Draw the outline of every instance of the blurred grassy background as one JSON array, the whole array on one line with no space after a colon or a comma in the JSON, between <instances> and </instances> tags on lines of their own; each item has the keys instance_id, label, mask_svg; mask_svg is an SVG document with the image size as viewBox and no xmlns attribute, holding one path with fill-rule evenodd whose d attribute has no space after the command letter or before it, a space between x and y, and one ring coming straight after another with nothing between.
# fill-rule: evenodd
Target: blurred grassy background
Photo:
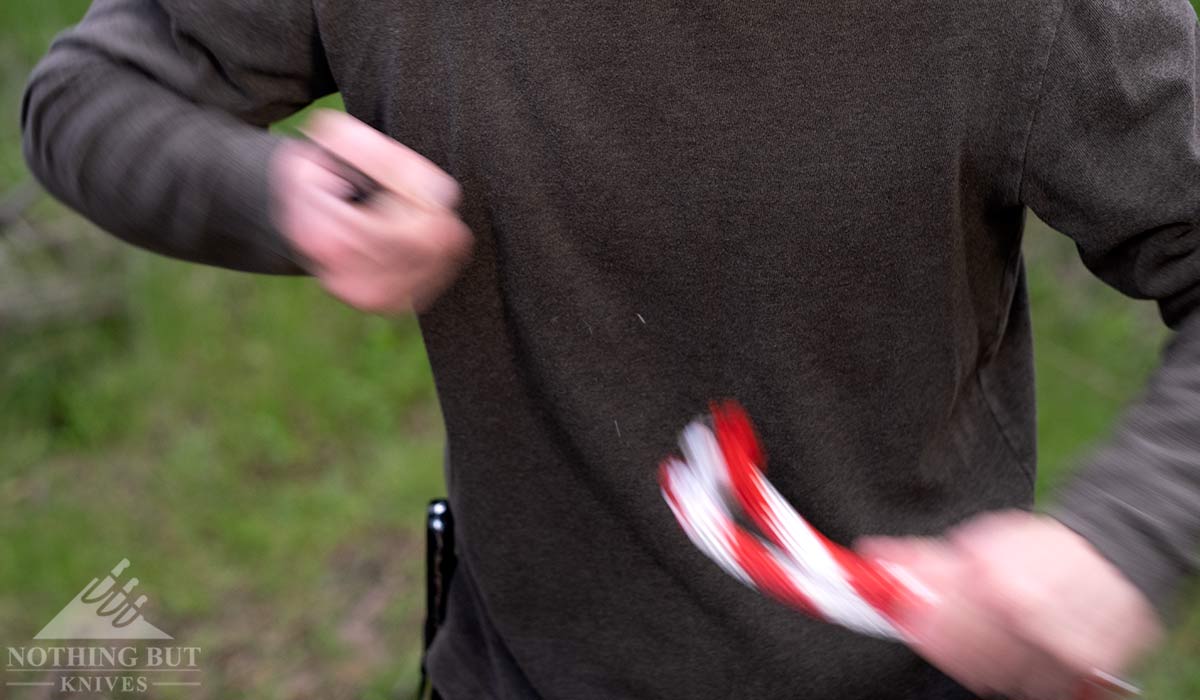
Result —
<instances>
[{"instance_id":1,"label":"blurred grassy background","mask_svg":"<svg viewBox=\"0 0 1200 700\"><path fill-rule=\"evenodd\" d=\"M440 421L420 338L412 321L387 321L354 313L329 299L310 281L255 277L172 262L92 236L107 250L99 259L120 286L120 310L91 321L0 329L0 646L23 644L85 583L126 556L152 596L150 618L184 643L203 647L204 687L156 697L385 698L414 684L421 608L421 505L442 490ZM1164 333L1153 307L1128 301L1095 281L1080 265L1070 244L1033 221L1027 245L1038 357L1040 492L1051 493L1090 444L1101 437L1153 367ZM85 0L7 0L0 7L0 153L0 194L27 178L19 154L16 112L23 79L53 35L83 14ZM1146 668L1147 696L1153 700L1200 698L1200 606L1186 605L1170 643ZM79 229L87 224L49 200L41 200L27 216L35 230Z\"/></svg>"}]
</instances>

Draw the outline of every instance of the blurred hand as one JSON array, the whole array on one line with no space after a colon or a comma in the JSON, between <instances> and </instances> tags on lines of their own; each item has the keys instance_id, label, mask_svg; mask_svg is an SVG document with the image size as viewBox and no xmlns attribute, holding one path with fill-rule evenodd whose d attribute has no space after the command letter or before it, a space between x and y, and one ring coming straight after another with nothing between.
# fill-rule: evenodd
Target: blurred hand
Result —
<instances>
[{"instance_id":1,"label":"blurred hand","mask_svg":"<svg viewBox=\"0 0 1200 700\"><path fill-rule=\"evenodd\" d=\"M312 141L290 140L278 149L271 164L270 180L274 220L283 234L307 260L311 271L331 294L357 309L373 313L390 314L426 307L451 283L470 247L470 232L454 211L461 192L455 180L419 154L344 113L327 110L317 112L303 130ZM377 181L384 188L361 202L352 202L353 187L346 164Z\"/></svg>"},{"instance_id":2,"label":"blurred hand","mask_svg":"<svg viewBox=\"0 0 1200 700\"><path fill-rule=\"evenodd\" d=\"M1083 538L1051 518L1015 511L983 515L953 530L946 539L872 538L857 544L864 555L899 564L928 586L938 599L932 606L916 603L899 613L898 623L911 638L911 646L926 659L978 695L1031 700L1077 700L1115 697L1096 692L1081 692L1081 681L1097 671L1118 676L1157 642L1162 632L1155 612L1143 595Z\"/></svg>"}]
</instances>

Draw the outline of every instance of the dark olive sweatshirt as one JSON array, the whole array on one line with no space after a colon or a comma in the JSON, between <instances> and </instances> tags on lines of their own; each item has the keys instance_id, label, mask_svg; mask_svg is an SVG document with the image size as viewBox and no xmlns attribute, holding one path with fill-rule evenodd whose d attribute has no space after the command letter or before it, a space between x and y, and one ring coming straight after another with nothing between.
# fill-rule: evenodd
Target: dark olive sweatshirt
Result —
<instances>
[{"instance_id":1,"label":"dark olive sweatshirt","mask_svg":"<svg viewBox=\"0 0 1200 700\"><path fill-rule=\"evenodd\" d=\"M715 397L741 400L761 429L777 487L815 525L843 544L865 533L937 533L976 512L1031 505L1036 466L1030 320L1020 245L1027 207L1074 240L1088 268L1131 297L1156 299L1175 333L1148 388L1059 501L1058 516L1089 539L1161 607L1194 566L1200 525L1200 118L1197 19L1187 0L670 1L97 0L82 23L59 38L31 78L21 115L28 163L53 193L117 236L167 255L254 272L296 273L268 211L267 159L280 140L260 129L324 94L340 90L349 112L432 159L463 183L462 216L475 234L474 256L455 286L420 319L447 425L449 494L459 523L461 567L450 589L449 620L429 656L433 681L452 700L475 698L681 698L950 699L968 695L899 645L875 641L807 619L741 586L690 545L658 493L655 465L674 448L676 431Z\"/></svg>"}]
</instances>

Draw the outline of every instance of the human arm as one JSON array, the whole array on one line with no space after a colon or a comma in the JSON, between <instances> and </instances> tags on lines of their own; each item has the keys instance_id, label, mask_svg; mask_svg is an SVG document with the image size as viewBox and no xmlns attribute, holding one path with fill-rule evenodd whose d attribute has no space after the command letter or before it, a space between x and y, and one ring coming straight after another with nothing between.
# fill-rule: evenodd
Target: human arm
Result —
<instances>
[{"instance_id":1,"label":"human arm","mask_svg":"<svg viewBox=\"0 0 1200 700\"><path fill-rule=\"evenodd\" d=\"M1157 641L1178 585L1196 571L1200 534L1200 49L1195 13L1185 0L1066 0L1047 57L1037 108L1030 120L1019 200L1075 241L1085 265L1103 280L1131 297L1156 300L1166 323L1175 331L1145 392L1128 409L1110 440L1092 456L1058 497L1049 517L1021 512L985 515L967 522L940 540L884 540L862 545L867 553L902 563L944 590L938 610L912 611L910 621L918 648L928 659L977 692L1044 699L1063 697L1095 671L1119 674Z\"/></svg>"},{"instance_id":2,"label":"human arm","mask_svg":"<svg viewBox=\"0 0 1200 700\"><path fill-rule=\"evenodd\" d=\"M310 3L300 0L96 0L83 22L57 39L30 79L22 109L25 154L32 170L51 192L108 231L136 245L177 258L248 271L271 273L312 272L333 295L361 310L392 314L428 304L452 279L470 246L469 232L453 210L459 196L458 183L432 163L353 117L323 113L309 126L310 141L272 136L264 127L335 89ZM385 188L361 203L346 198L346 167L362 170Z\"/></svg>"},{"instance_id":3,"label":"human arm","mask_svg":"<svg viewBox=\"0 0 1200 700\"><path fill-rule=\"evenodd\" d=\"M247 271L299 273L288 245L270 219L269 162L282 140L264 128L335 88L321 49L310 4L304 0L96 0L80 23L57 38L30 78L21 109L24 153L31 170L50 192L108 231L132 243L174 257Z\"/></svg>"}]
</instances>

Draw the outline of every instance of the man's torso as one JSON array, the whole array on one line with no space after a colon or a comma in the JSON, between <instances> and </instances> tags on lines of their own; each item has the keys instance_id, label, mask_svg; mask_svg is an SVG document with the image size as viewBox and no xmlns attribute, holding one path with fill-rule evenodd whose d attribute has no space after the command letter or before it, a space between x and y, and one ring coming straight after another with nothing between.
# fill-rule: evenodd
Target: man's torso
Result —
<instances>
[{"instance_id":1,"label":"man's torso","mask_svg":"<svg viewBox=\"0 0 1200 700\"><path fill-rule=\"evenodd\" d=\"M843 544L867 533L934 533L974 512L1031 503L1034 455L1029 330L1018 250L1024 213L1017 200L1024 145L1053 24L1050 7L949 3L451 3L316 3L328 61L350 112L428 156L464 184L463 216L476 235L476 252L463 277L421 320L447 424L449 489L460 527L463 567L451 593L450 620L430 655L434 681L449 697L646 698L958 698L966 694L904 650L810 621L740 586L692 549L657 492L656 463L673 449L676 430L714 398L738 398L761 427L775 485L815 525Z\"/></svg>"}]
</instances>

